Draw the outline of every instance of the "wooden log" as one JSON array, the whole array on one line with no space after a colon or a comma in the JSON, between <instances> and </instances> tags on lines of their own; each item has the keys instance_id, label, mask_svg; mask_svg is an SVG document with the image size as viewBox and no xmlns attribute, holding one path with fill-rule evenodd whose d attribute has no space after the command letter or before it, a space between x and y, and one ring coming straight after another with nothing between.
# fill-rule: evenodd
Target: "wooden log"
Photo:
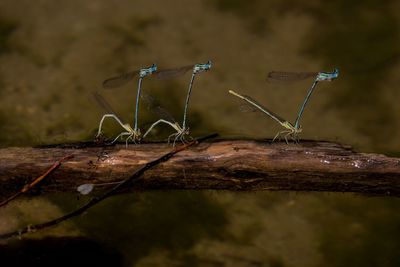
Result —
<instances>
[{"instance_id":1,"label":"wooden log","mask_svg":"<svg viewBox=\"0 0 400 267\"><path fill-rule=\"evenodd\" d=\"M204 143L180 153L168 161L146 172L143 178L132 186L131 190L166 189L265 190L354 192L378 195L387 195L400 196L400 159L377 154L355 152L350 148L335 143L312 141L303 141L299 144L287 144L282 142L272 143L265 141L243 140L219 140ZM41 193L50 192L76 192L77 186L87 183L104 183L120 181L128 177L144 164L171 150L171 147L163 143L146 143L148 144L130 145L127 150L124 144L103 147L90 144L62 145L44 148L0 148L0 199L15 192L25 184L44 173L55 161L72 153L74 158L64 163L37 186Z\"/></svg>"}]
</instances>

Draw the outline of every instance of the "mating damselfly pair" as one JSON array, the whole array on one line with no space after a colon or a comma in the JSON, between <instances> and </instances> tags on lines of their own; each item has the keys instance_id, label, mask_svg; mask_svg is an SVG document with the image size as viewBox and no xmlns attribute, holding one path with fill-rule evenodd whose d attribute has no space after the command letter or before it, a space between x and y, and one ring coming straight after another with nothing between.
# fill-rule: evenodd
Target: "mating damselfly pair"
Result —
<instances>
[{"instance_id":1,"label":"mating damselfly pair","mask_svg":"<svg viewBox=\"0 0 400 267\"><path fill-rule=\"evenodd\" d=\"M168 142L173 138L173 145L178 140L185 143L185 138L189 137L189 127L187 127L187 117L189 102L195 76L200 72L207 71L211 68L211 60L204 64L194 64L172 69L158 70L155 64L149 67L130 72L106 80L102 83L104 88L113 88L121 86L138 76L138 85L137 90L133 129L129 123L124 123L102 96L97 93L94 95L96 99L107 112L102 118L100 122L97 137L101 136L103 123L106 117L114 118L125 131L119 134L112 142L113 143L122 137L127 136L125 140L127 146L129 139L135 143L146 137L156 125L163 123L169 125L176 131L168 137ZM287 144L289 136L294 142L299 142L299 135L302 131L300 120L307 104L318 83L322 81L331 81L335 79L339 76L339 72L336 68L331 72L279 72L275 71L268 73L268 80L292 81L301 80L314 77L314 80L300 108L295 121L293 124L271 111L261 104L249 96L243 95L229 89L229 93L243 100L255 109L262 112L278 122L285 129L277 133L273 139L273 141L283 133ZM166 79L179 76L189 72L187 71L192 70L192 75L189 84L184 107L182 124L180 124L160 105L149 94L142 92L142 82L145 77L150 76L160 79ZM153 123L142 137L138 124L140 99L142 99L152 111L156 112L161 118Z\"/></svg>"},{"instance_id":2,"label":"mating damselfly pair","mask_svg":"<svg viewBox=\"0 0 400 267\"><path fill-rule=\"evenodd\" d=\"M116 120L125 131L120 133L112 142L112 143L116 142L119 138L126 136L125 142L127 146L130 139L135 143L146 137L156 125L163 123L169 125L176 131L168 137L168 143L172 138L174 146L177 140L184 142L186 137L191 138L189 134L189 128L187 125L187 116L189 103L194 81L196 75L202 72L207 71L211 68L211 60L206 63L204 64L194 64L171 69L158 70L157 65L153 64L152 66L133 71L114 77L108 79L103 82L103 87L109 89L119 87L138 77L138 84L137 88L133 127L128 123L123 122L103 97L97 93L94 94L96 100L107 112L100 121L97 137L101 136L102 132L102 126L105 118L112 118ZM168 79L183 75L192 69L192 73L187 92L184 108L182 124L181 125L170 115L168 111L158 104L153 97L148 94L142 92L142 82L145 77L149 76L158 79ZM142 99L152 111L156 112L161 118L152 124L142 137L138 124L140 99Z\"/></svg>"},{"instance_id":3,"label":"mating damselfly pair","mask_svg":"<svg viewBox=\"0 0 400 267\"><path fill-rule=\"evenodd\" d=\"M304 111L305 107L309 101L310 97L315 89L318 82L325 81L331 81L335 79L339 76L339 70L335 68L333 72L303 72L299 73L289 72L277 72L275 71L268 73L268 80L273 80L290 81L301 80L309 78L314 77L314 80L300 108L298 113L294 124L293 124L271 111L261 104L249 96L240 94L232 90L229 90L229 93L247 102L251 106L267 115L276 121L286 129L280 131L274 136L273 141L282 134L284 134L284 138L287 144L289 136L294 142L299 142L299 135L302 131L300 120Z\"/></svg>"}]
</instances>

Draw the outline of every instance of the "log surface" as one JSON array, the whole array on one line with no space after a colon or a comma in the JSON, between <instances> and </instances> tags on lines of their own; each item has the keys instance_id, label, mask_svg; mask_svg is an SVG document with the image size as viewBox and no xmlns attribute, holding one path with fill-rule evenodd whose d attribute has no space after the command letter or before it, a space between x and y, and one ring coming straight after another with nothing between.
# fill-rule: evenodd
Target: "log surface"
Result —
<instances>
[{"instance_id":1,"label":"log surface","mask_svg":"<svg viewBox=\"0 0 400 267\"><path fill-rule=\"evenodd\" d=\"M201 144L178 154L169 160L146 172L143 178L132 186L131 190L160 189L211 189L242 190L276 190L354 192L371 194L400 196L400 159L377 154L361 153L354 152L351 148L328 142L303 141L299 144L290 144L243 140L219 140ZM55 161L69 154L74 154L73 158L64 163L37 187L38 192L76 192L77 186L87 183L102 183L120 181L128 177L144 164L171 150L171 147L163 143L151 143L147 144L131 145L126 149L124 144L104 147L68 145L44 148L0 148L0 199L17 191L25 184L44 173Z\"/></svg>"}]
</instances>

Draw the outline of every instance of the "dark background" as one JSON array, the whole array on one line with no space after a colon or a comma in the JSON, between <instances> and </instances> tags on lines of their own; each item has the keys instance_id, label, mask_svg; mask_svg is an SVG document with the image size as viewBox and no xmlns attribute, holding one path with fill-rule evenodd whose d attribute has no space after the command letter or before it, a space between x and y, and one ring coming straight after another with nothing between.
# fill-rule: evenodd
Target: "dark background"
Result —
<instances>
[{"instance_id":1,"label":"dark background","mask_svg":"<svg viewBox=\"0 0 400 267\"><path fill-rule=\"evenodd\" d=\"M217 131L224 137L271 138L281 128L276 122L261 114L240 112L240 100L228 94L229 89L250 95L283 117L293 122L312 80L290 83L266 83L266 74L273 70L300 71L332 71L336 66L341 73L337 80L319 85L304 113L302 138L334 141L351 145L358 150L399 156L400 146L399 100L400 68L400 1L296 1L229 0L153 1L17 1L1 0L0 5L0 146L19 146L92 140L103 112L92 99L91 92L98 91L110 102L124 120L132 123L136 81L113 91L100 88L103 80L117 74L157 63L160 69L213 61L212 70L196 77L189 112L189 125L194 137ZM71 254L77 243L88 248L88 259L104 250L109 252L106 260L130 266L399 266L398 254L400 229L397 199L368 197L349 194L266 192L253 193L199 192L150 192L110 199L84 216L41 234L31 235L29 239L3 244L1 251L15 259L45 264L59 241L60 253ZM75 208L82 203L74 194L17 201L0 211L0 228L2 232L30 223L41 222ZM142 89L154 96L180 121L190 74L181 77L166 81L145 79ZM142 105L140 119L141 128L145 129L158 118ZM118 125L108 121L105 125L105 134L111 138L121 131ZM153 133L152 139L164 140L172 129L164 127ZM34 255L42 257L30 257L33 247L41 247Z\"/></svg>"}]
</instances>

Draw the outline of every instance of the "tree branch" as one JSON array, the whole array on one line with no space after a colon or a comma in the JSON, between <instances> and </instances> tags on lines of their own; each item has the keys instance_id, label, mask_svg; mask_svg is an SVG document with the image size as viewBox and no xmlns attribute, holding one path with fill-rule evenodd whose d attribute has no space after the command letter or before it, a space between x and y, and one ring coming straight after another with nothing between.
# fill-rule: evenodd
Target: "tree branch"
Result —
<instances>
[{"instance_id":1,"label":"tree branch","mask_svg":"<svg viewBox=\"0 0 400 267\"><path fill-rule=\"evenodd\" d=\"M400 196L400 159L377 154L357 153L346 147L334 143L311 141L302 141L299 145L245 140L220 140L210 143L205 142L189 150L183 151L170 160L146 172L141 180L134 184L129 190L158 189L215 189L238 190L278 190L356 192L371 194ZM121 181L128 177L144 164L149 162L172 149L164 143L150 143L130 146L127 150L124 145L100 147L89 143L42 148L8 148L0 149L0 195L3 197L16 191L15 188L30 182L33 178L39 176L55 159L70 154L74 155L73 159L65 163L38 186L42 193L51 192L74 192L79 185L89 183L104 183Z\"/></svg>"}]
</instances>

